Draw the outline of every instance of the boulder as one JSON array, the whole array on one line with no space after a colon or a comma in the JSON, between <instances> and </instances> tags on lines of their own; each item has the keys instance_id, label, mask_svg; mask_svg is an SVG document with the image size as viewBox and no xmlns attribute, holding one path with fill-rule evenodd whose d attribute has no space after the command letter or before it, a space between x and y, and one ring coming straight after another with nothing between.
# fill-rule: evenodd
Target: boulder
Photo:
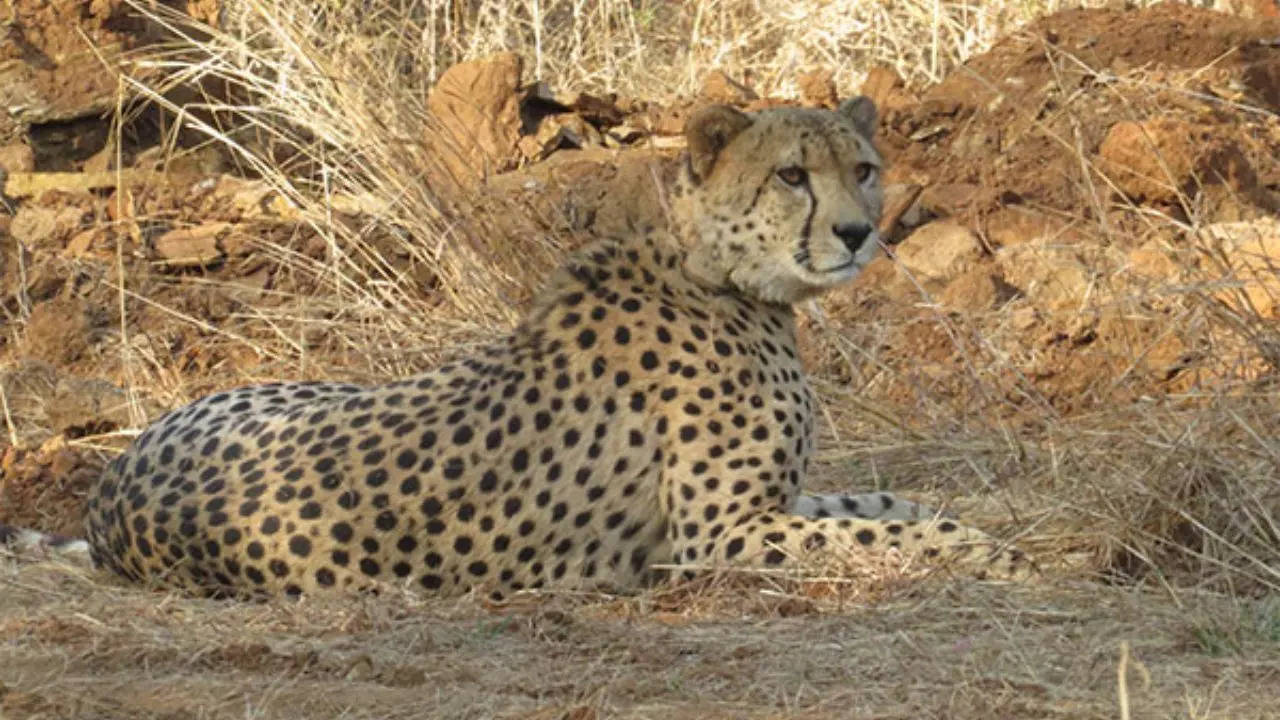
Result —
<instances>
[{"instance_id":1,"label":"boulder","mask_svg":"<svg viewBox=\"0 0 1280 720\"><path fill-rule=\"evenodd\" d=\"M1249 222L1218 223L1205 228L1204 234L1220 252L1217 256L1224 259L1223 279L1234 287L1219 292L1217 297L1241 312L1253 313L1266 318L1274 318L1280 314L1280 220L1270 218Z\"/></svg>"},{"instance_id":2,"label":"boulder","mask_svg":"<svg viewBox=\"0 0 1280 720\"><path fill-rule=\"evenodd\" d=\"M522 128L520 87L523 64L522 58L514 53L500 53L483 59L460 63L446 70L430 93L427 104L431 119L428 142L436 151L445 177L434 179L451 181L463 187L471 187L480 180L515 167L519 157L518 146Z\"/></svg>"}]
</instances>

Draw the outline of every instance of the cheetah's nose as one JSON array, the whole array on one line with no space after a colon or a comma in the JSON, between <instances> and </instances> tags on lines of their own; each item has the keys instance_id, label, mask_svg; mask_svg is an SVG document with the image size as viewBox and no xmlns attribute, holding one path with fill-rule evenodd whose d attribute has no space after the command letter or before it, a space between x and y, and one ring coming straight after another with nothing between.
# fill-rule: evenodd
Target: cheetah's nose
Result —
<instances>
[{"instance_id":1,"label":"cheetah's nose","mask_svg":"<svg viewBox=\"0 0 1280 720\"><path fill-rule=\"evenodd\" d=\"M852 253L856 253L871 234L872 226L867 223L854 222L837 224L833 225L832 230Z\"/></svg>"}]
</instances>

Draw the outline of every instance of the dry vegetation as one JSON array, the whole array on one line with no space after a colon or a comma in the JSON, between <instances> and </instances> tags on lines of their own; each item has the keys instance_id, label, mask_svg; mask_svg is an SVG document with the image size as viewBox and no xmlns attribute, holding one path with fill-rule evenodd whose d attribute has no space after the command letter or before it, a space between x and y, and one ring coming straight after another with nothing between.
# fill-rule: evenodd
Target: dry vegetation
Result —
<instances>
[{"instance_id":1,"label":"dry vegetation","mask_svg":"<svg viewBox=\"0 0 1280 720\"><path fill-rule=\"evenodd\" d=\"M1030 588L935 578L909 563L855 561L798 577L731 575L625 598L546 593L494 607L473 598L445 602L409 596L258 604L217 603L147 593L52 563L0 563L0 717L93 717L920 718L1270 718L1280 710L1280 339L1274 318L1246 291L1276 267L1234 264L1204 230L1207 211L1184 193L1177 213L1129 205L1124 217L1079 206L1072 229L1100 248L1131 246L1135 237L1176 237L1198 269L1150 286L1107 287L1079 315L1107 311L1193 337L1198 359L1173 387L1135 371L1154 343L1140 336L1120 369L1068 364L1067 400L1021 372L1011 345L1037 353L1013 302L981 315L946 312L921 281L916 297L932 336L947 339L950 373L944 380L911 364L912 349L884 348L893 318L856 299L827 303L828 319L809 323L814 375L826 412L817 487L885 487L932 499L1023 545L1045 561L1046 581ZM296 279L268 307L242 307L223 325L160 297L155 282L130 276L122 257L101 279L125 314L144 310L198 324L212 355L246 358L199 371L131 335L122 316L114 344L136 427L156 407L173 407L215 387L286 377L366 379L421 370L509 327L530 290L573 240L542 233L510 237L485 198L442 191L439 159L424 138L427 92L444 67L500 49L520 51L533 75L565 88L607 90L660 101L696 91L707 68L723 67L767 95L791 95L798 70L827 65L844 91L859 87L870 63L888 64L915 89L934 83L1024 21L1058 9L1054 2L797 2L777 11L747 0L695 2L549 0L446 2L247 0L231 4L222 29L193 28L188 18L138 3L178 41L137 56L118 127L161 106L175 159L206 144L227 150L236 171L266 179L326 250L321 261L299 250L296 237L258 239L257 252ZM1096 209L1114 202L1104 174L1083 171L1076 181ZM338 196L377 208L356 224L330 211ZM168 278L166 287L197 289L232 281L189 274ZM1139 70L1125 80L1155 95L1165 87ZM116 444L126 432L72 440L82 448ZM4 408L15 444L24 423Z\"/></svg>"}]
</instances>

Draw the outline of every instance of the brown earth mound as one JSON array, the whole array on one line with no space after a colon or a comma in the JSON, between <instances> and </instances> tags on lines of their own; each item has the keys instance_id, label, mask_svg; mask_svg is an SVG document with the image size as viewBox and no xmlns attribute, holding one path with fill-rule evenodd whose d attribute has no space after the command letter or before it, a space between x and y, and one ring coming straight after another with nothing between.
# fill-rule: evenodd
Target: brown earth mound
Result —
<instances>
[{"instance_id":1,"label":"brown earth mound","mask_svg":"<svg viewBox=\"0 0 1280 720\"><path fill-rule=\"evenodd\" d=\"M1228 337L1221 324L1202 321L1235 301L1219 293L1208 302L1188 289L1215 282L1257 296L1251 310L1272 317L1276 260L1272 219L1280 209L1280 125L1275 116L1278 20L1250 21L1171 2L1142 10L1070 10L1039 20L972 60L913 102L885 72L874 73L865 91L882 98L884 143L892 162L890 178L924 186L920 215L951 218L945 225L925 225L899 248L899 262L872 266L852 294L831 298L826 306L837 324L875 349L880 363L916 369L890 395L914 399L922 386L955 400L954 411L987 415L1029 404L1071 414L1154 394L1181 392L1241 371L1240 356L1257 355L1256 338ZM975 386L966 367L997 376ZM1238 233L1224 245L1219 223L1232 223ZM1247 378L1276 371L1265 363L1243 372ZM1252 241L1254 251L1226 251ZM876 317L891 330L859 319Z\"/></svg>"},{"instance_id":2,"label":"brown earth mound","mask_svg":"<svg viewBox=\"0 0 1280 720\"><path fill-rule=\"evenodd\" d=\"M1258 198L1257 186L1280 184L1280 142L1273 115L1280 110L1280 61L1275 48L1280 19L1249 20L1171 2L1140 11L1098 9L1065 11L1035 22L969 62L923 94L919 103L889 110L883 140L895 164L895 176L928 184L931 205L950 214L960 211L985 212L1011 204L1092 217L1112 199L1113 189L1124 190L1130 158L1098 156L1118 123L1158 123L1163 132L1127 132L1131 137L1110 139L1115 144L1197 161L1173 163L1169 170L1139 166L1130 169L1159 185L1183 192L1224 183L1235 192L1276 211L1275 202ZM1172 194L1133 192L1133 200L1174 201ZM1112 189L1104 176L1114 177L1123 185Z\"/></svg>"}]
</instances>

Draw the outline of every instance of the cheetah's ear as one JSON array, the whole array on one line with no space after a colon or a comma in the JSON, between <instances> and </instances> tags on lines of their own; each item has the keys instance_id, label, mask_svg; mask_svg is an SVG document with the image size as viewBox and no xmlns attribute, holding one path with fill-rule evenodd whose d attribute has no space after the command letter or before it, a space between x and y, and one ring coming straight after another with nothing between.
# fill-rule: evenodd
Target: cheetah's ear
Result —
<instances>
[{"instance_id":1,"label":"cheetah's ear","mask_svg":"<svg viewBox=\"0 0 1280 720\"><path fill-rule=\"evenodd\" d=\"M877 125L877 110L872 99L864 95L844 100L839 106L836 112L845 119L851 122L858 131L867 138L873 138Z\"/></svg>"},{"instance_id":2,"label":"cheetah's ear","mask_svg":"<svg viewBox=\"0 0 1280 720\"><path fill-rule=\"evenodd\" d=\"M688 145L690 168L695 180L700 181L708 175L720 151L736 136L752 124L752 119L744 113L728 105L717 104L703 108L690 117L685 126L685 133Z\"/></svg>"}]
</instances>

